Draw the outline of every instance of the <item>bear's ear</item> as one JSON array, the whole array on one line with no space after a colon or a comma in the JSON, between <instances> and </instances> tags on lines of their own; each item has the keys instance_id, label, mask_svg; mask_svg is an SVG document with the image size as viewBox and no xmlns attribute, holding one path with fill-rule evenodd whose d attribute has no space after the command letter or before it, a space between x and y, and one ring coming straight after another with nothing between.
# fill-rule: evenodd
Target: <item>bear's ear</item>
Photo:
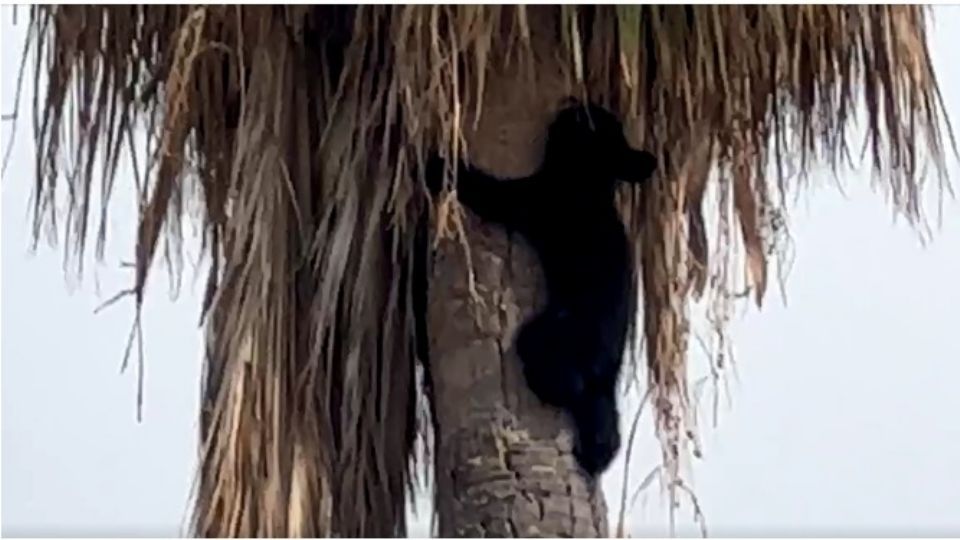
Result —
<instances>
[{"instance_id":1,"label":"bear's ear","mask_svg":"<svg viewBox=\"0 0 960 540\"><path fill-rule=\"evenodd\" d=\"M650 178L657 168L658 164L656 157L650 152L631 149L627 149L619 163L618 177L622 181L639 184Z\"/></svg>"}]
</instances>

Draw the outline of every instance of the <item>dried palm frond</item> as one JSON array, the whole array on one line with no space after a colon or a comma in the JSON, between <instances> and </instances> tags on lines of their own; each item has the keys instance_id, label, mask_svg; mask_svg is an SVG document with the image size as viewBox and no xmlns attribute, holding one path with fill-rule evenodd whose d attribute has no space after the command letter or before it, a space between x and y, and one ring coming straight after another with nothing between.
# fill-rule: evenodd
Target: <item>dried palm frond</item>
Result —
<instances>
[{"instance_id":1,"label":"dried palm frond","mask_svg":"<svg viewBox=\"0 0 960 540\"><path fill-rule=\"evenodd\" d=\"M920 218L920 174L925 157L944 171L943 110L926 45L925 8L914 6L593 6L533 7L487 6L77 6L32 7L32 38L38 54L35 77L48 76L45 99L34 104L38 126L36 230L55 214L51 203L57 186L66 185L70 195L64 226L72 247L82 252L88 237L94 176L109 195L121 155L136 129L146 129L151 151L142 189L134 293L139 308L152 262L164 237L168 253L179 250L180 220L189 199L198 199L210 272L204 303L209 339L202 428L204 444L194 522L202 535L400 535L405 531L403 506L416 432L413 327L408 280L416 226L429 208L418 180L425 153L434 149L467 157L464 134L484 109L485 80L491 71L521 65L518 88L536 92L539 58L561 55L570 93L590 96L628 118L633 141L661 155L660 181L622 200L631 231L638 244L650 381L668 476L676 478L694 428L687 391L686 358L690 295L727 293L734 258L729 231L737 220L757 304L767 288L767 215L792 185L784 167L796 155L802 172L820 160L839 170L848 155L847 129L863 103L869 152L897 207L912 219ZM711 256L704 226L704 192L711 179L718 192L716 255ZM76 171L59 170L65 152L79 165ZM767 179L768 164L779 172Z\"/></svg>"}]
</instances>

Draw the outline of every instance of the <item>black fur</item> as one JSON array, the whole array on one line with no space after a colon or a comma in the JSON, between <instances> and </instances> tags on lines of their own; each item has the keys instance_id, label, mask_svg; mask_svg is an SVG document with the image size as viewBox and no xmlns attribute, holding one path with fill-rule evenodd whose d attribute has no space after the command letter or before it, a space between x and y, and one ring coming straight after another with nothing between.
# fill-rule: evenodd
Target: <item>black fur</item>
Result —
<instances>
[{"instance_id":1,"label":"black fur","mask_svg":"<svg viewBox=\"0 0 960 540\"><path fill-rule=\"evenodd\" d=\"M607 468L620 447L619 420L615 393L627 337L633 321L635 305L632 262L624 228L613 202L617 180L639 183L648 179L657 167L654 155L628 147L620 122L612 113L597 106L576 104L560 111L549 127L544 162L536 174L526 178L502 180L459 163L456 179L459 200L482 219L497 222L522 235L538 254L546 281L548 297L547 307L521 327L515 343L529 387L544 403L569 411L577 431L575 456L587 474L596 475ZM427 169L427 185L435 194L441 187L443 162L434 157Z\"/></svg>"}]
</instances>

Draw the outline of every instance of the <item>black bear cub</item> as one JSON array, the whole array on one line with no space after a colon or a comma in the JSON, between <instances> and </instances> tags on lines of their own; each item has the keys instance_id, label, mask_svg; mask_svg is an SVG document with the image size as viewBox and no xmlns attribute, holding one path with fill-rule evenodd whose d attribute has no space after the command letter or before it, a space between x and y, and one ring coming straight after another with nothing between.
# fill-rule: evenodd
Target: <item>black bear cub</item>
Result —
<instances>
[{"instance_id":1,"label":"black bear cub","mask_svg":"<svg viewBox=\"0 0 960 540\"><path fill-rule=\"evenodd\" d=\"M652 153L631 149L625 139L621 122L610 112L593 104L575 104L561 110L548 128L544 161L538 171L528 178L500 179L460 163L454 172L459 201L484 220L496 222L522 235L537 253L547 285L547 306L522 326L514 343L529 387L544 403L563 409L571 415L577 432L574 454L582 468L593 477L607 468L620 447L619 419L615 393L627 338L635 313L632 261L624 228L614 204L616 181L640 183L648 179L658 166ZM444 163L434 156L427 168L427 185L435 194L441 187Z\"/></svg>"}]
</instances>

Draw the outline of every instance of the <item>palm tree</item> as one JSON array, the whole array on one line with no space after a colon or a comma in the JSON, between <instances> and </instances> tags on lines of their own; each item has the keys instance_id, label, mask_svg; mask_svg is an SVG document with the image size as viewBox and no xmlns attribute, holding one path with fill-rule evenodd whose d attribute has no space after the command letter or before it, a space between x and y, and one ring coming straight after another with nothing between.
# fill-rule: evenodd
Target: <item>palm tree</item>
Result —
<instances>
[{"instance_id":1,"label":"palm tree","mask_svg":"<svg viewBox=\"0 0 960 540\"><path fill-rule=\"evenodd\" d=\"M634 144L660 156L657 180L619 193L620 206L638 257L648 386L672 495L683 487L679 466L696 451L686 368L691 301L709 294L719 338L742 264L758 306L768 285L768 259L778 253L785 196L814 163L824 162L838 174L849 161L847 127L858 117L866 120L867 149L898 210L917 222L924 158L944 172L943 109L927 49L924 8L913 6L153 6L75 6L33 7L30 38L37 51L35 77L47 76L46 98L35 103L38 136L36 230L53 217L52 193L66 182L70 195L65 224L73 247L84 248L90 227L95 176L106 207L121 153L147 154L135 179L142 195L132 297L139 309L152 264L161 246L175 261L186 212L201 226L210 269L203 310L208 341L201 421L203 441L193 523L197 535L390 536L405 534L404 505L420 463L432 458L439 533L450 535L607 535L603 493L574 466L567 420L531 397L510 347L513 333L542 300L540 278L529 249L494 225L481 223L448 195L429 199L421 181L426 156L432 152L461 157L502 177L527 175L538 166L545 123L565 95L585 96L619 113ZM413 301L413 281L427 277L414 263L428 233L438 248L426 307ZM417 319L427 320L431 362L417 363ZM65 153L79 165L75 173L59 170ZM705 215L715 216L716 238L709 242ZM722 369L723 340L717 339L715 368ZM736 251L735 226L745 253Z\"/></svg>"}]
</instances>

